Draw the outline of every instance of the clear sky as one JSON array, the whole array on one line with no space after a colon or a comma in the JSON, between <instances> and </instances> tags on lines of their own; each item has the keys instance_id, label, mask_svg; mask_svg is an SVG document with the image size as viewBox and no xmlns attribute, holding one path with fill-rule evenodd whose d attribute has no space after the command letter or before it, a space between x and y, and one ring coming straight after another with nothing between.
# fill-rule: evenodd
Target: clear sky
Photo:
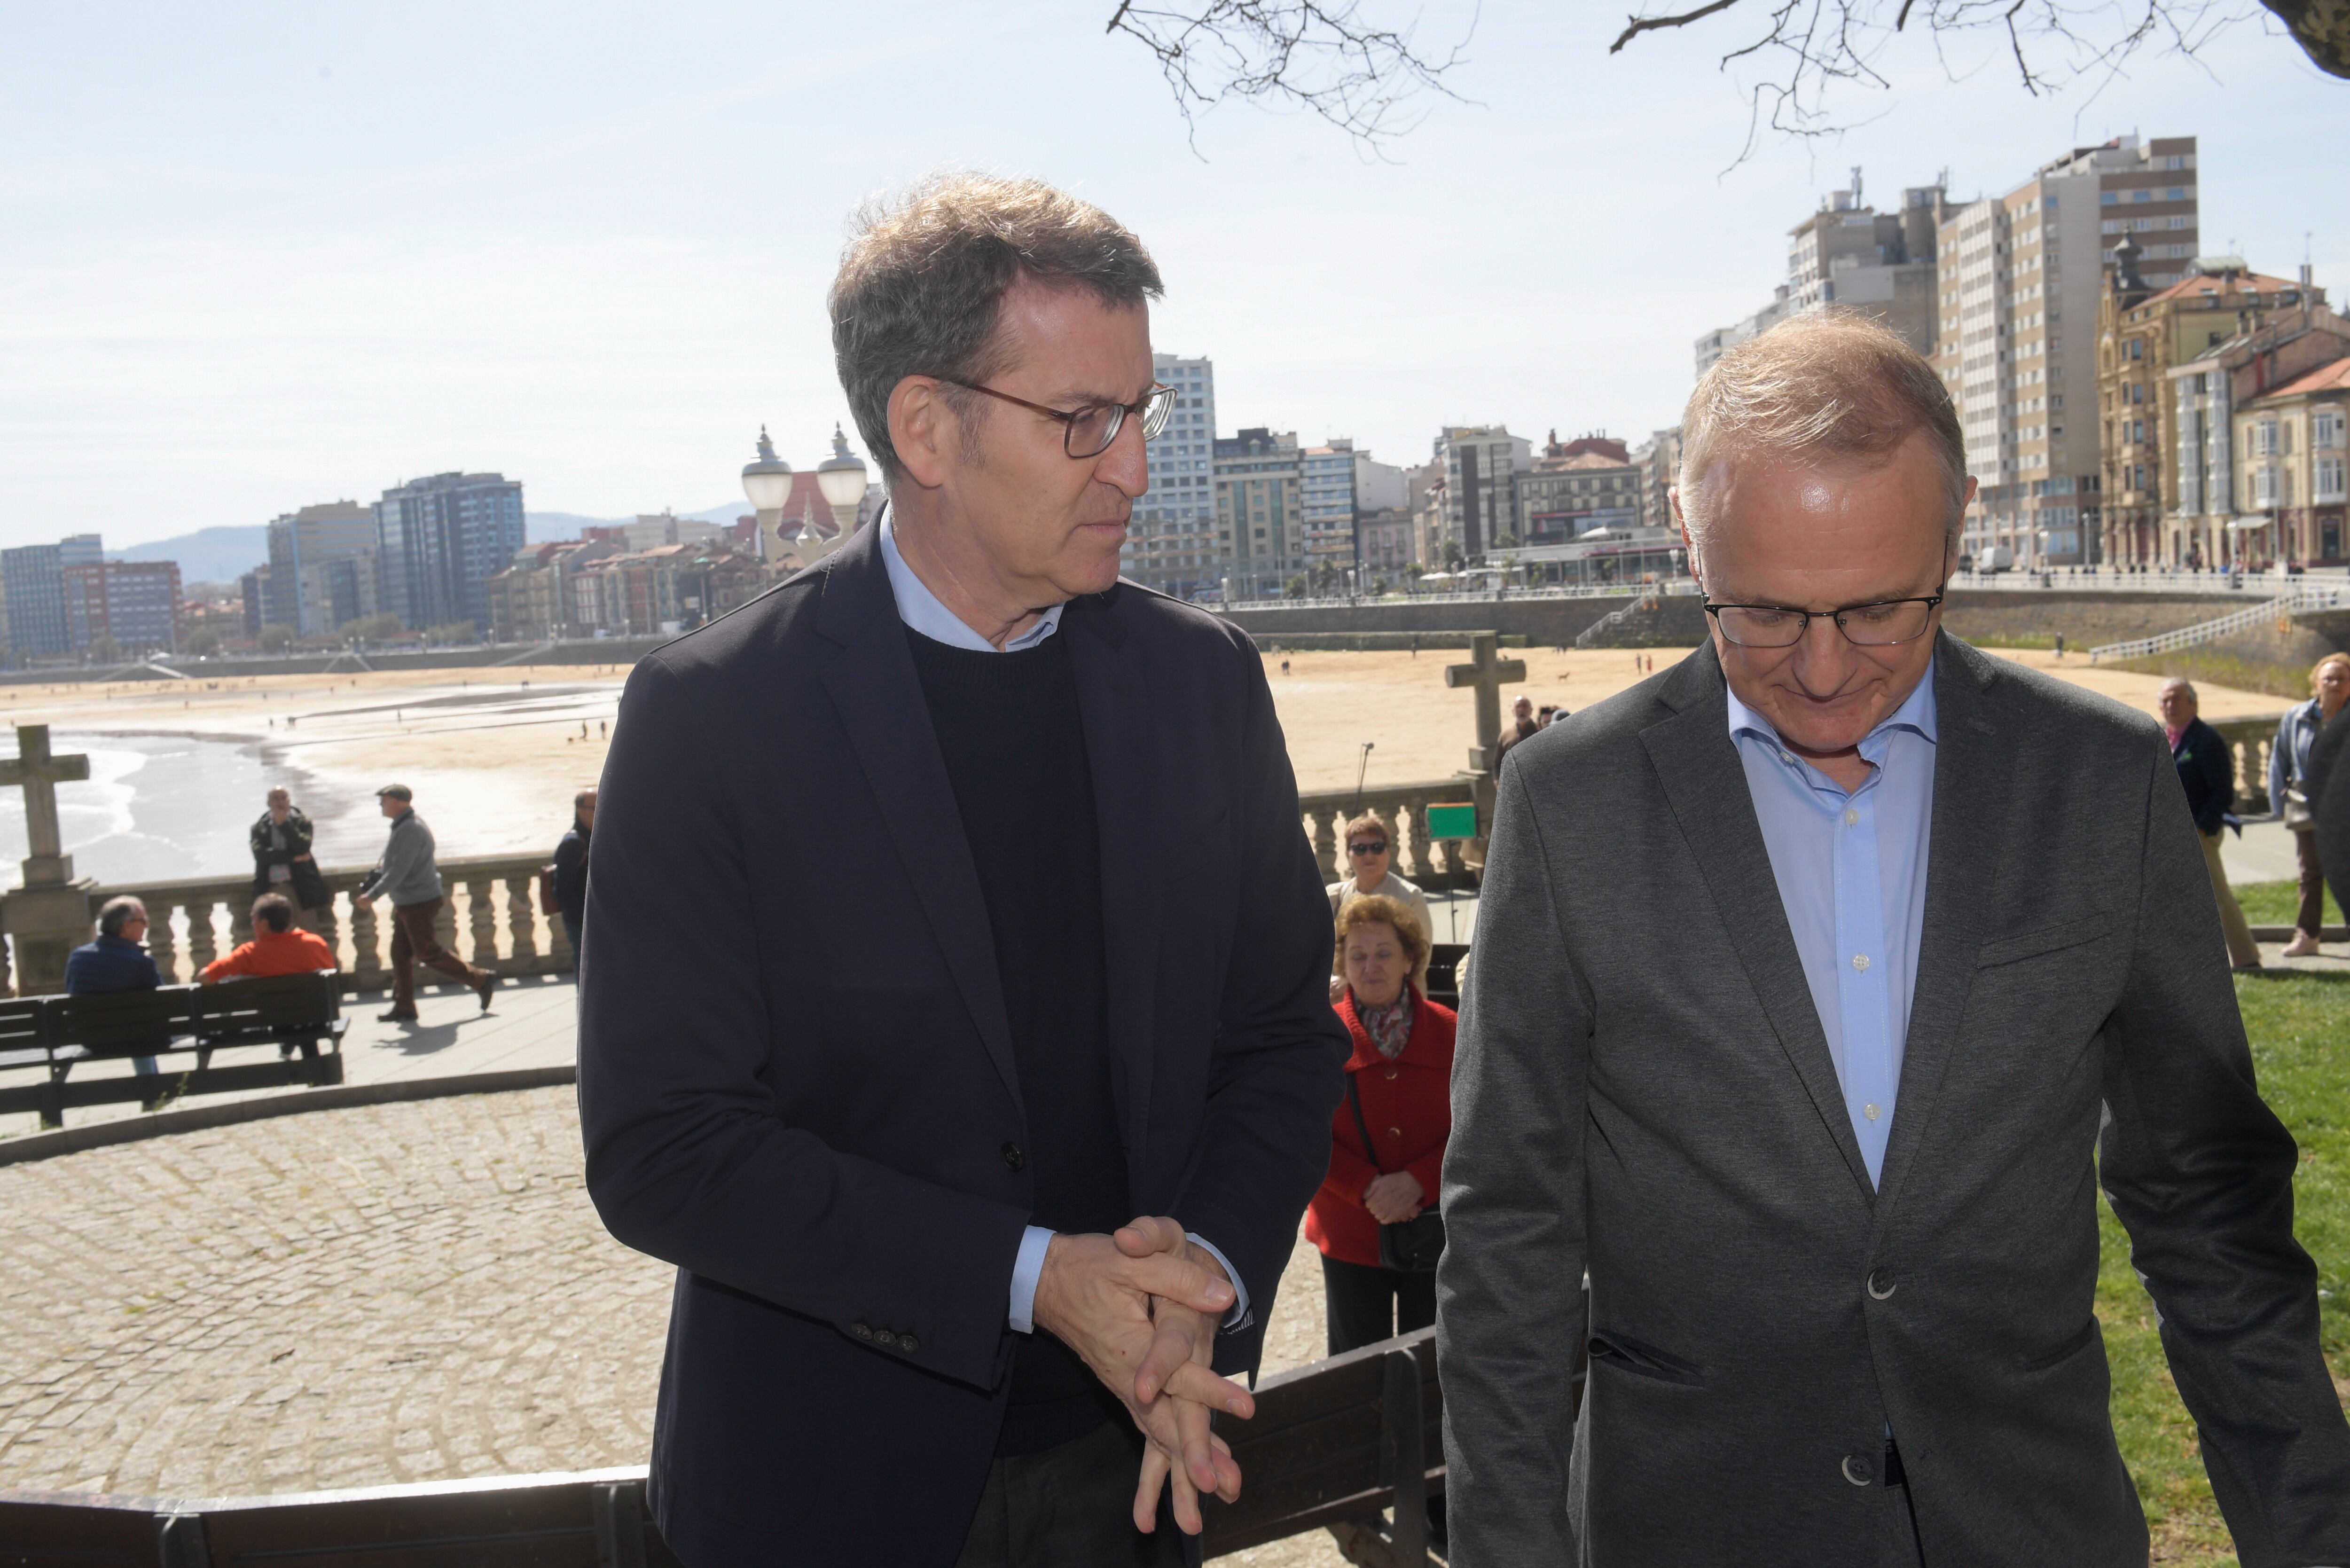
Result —
<instances>
[{"instance_id":1,"label":"clear sky","mask_svg":"<svg viewBox=\"0 0 2350 1568\"><path fill-rule=\"evenodd\" d=\"M2191 62L2145 59L2101 92L2030 99L1989 44L1972 48L1954 86L1919 39L1887 53L1899 95L1853 94L1856 130L1809 145L1772 139L1735 169L1747 111L1714 57L1744 36L1741 13L1605 53L1623 6L1535 0L1360 0L1440 48L1476 23L1447 101L1381 163L1315 119L1228 106L1188 133L1140 47L1102 33L1114 0L839 5L403 3L54 5L4 0L0 59L0 545L100 530L111 547L380 491L406 476L463 467L521 478L529 508L605 515L727 502L762 421L794 464L815 462L843 407L821 304L850 210L865 196L948 164L1034 174L1078 190L1139 231L1170 283L1153 329L1159 348L1216 358L1222 421L1354 439L1388 461L1421 462L1440 424L1501 421L1526 435L1603 429L1635 439L1678 418L1698 334L1755 309L1784 274L1784 233L1860 164L1876 200L1947 171L1960 198L2006 189L2069 148L2121 133L2199 136L2204 241L2290 275L2309 244L2322 286L2350 291L2350 215L2341 162L2350 95L2256 18Z\"/></svg>"}]
</instances>

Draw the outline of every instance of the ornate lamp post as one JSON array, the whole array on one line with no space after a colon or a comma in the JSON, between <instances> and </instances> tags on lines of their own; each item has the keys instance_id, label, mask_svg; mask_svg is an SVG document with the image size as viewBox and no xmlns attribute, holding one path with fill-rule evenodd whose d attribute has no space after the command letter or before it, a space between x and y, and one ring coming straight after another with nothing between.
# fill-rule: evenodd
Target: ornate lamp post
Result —
<instances>
[{"instance_id":1,"label":"ornate lamp post","mask_svg":"<svg viewBox=\"0 0 2350 1568\"><path fill-rule=\"evenodd\" d=\"M857 508L864 497L868 484L868 471L864 462L851 452L839 423L836 423L832 455L817 465L817 487L833 513L836 527L836 542L845 540L857 525Z\"/></svg>"},{"instance_id":2,"label":"ornate lamp post","mask_svg":"<svg viewBox=\"0 0 2350 1568\"><path fill-rule=\"evenodd\" d=\"M741 474L745 493L756 511L762 556L770 561L779 561L785 551L779 535L783 509L789 500L794 478L789 465L776 457L764 424L757 443L757 459L744 467Z\"/></svg>"}]
</instances>

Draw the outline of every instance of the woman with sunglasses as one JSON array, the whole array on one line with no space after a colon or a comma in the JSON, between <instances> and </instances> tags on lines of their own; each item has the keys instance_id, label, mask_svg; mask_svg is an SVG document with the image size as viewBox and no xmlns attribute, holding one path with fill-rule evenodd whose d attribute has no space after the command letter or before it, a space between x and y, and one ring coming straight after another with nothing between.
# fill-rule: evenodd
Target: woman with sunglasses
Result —
<instances>
[{"instance_id":1,"label":"woman with sunglasses","mask_svg":"<svg viewBox=\"0 0 2350 1568\"><path fill-rule=\"evenodd\" d=\"M1375 815L1364 814L1347 824L1344 835L1346 867L1351 874L1326 887L1334 919L1355 898L1378 896L1398 899L1416 916L1424 933L1433 930L1427 901L1423 891L1391 870L1393 846L1388 826ZM1410 978L1424 995L1428 981L1429 947L1423 942ZM1332 1001L1337 1001L1343 983L1333 978Z\"/></svg>"}]
</instances>

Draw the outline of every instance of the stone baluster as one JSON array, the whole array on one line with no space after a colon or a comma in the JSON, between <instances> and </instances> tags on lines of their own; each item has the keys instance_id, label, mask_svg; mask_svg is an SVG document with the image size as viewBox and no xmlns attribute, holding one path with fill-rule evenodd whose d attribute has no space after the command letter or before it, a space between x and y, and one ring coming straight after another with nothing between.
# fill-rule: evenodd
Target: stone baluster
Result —
<instances>
[{"instance_id":1,"label":"stone baluster","mask_svg":"<svg viewBox=\"0 0 2350 1568\"><path fill-rule=\"evenodd\" d=\"M435 940L442 949L453 954L458 950L453 899L445 893L434 915L433 930Z\"/></svg>"},{"instance_id":2,"label":"stone baluster","mask_svg":"<svg viewBox=\"0 0 2350 1568\"><path fill-rule=\"evenodd\" d=\"M1391 806L1372 803L1367 808L1378 820L1389 846L1389 866L1399 875L1407 875L1403 870L1405 860L1398 815ZM1350 874L1350 866L1342 875Z\"/></svg>"},{"instance_id":3,"label":"stone baluster","mask_svg":"<svg viewBox=\"0 0 2350 1568\"><path fill-rule=\"evenodd\" d=\"M477 876L465 883L468 906L471 944L470 961L475 967L495 972L500 970L494 903L495 880L488 876Z\"/></svg>"},{"instance_id":4,"label":"stone baluster","mask_svg":"<svg viewBox=\"0 0 2350 1568\"><path fill-rule=\"evenodd\" d=\"M190 900L185 906L189 923L188 938L189 978L192 982L199 978L203 970L219 956L214 921L216 905L213 899L200 897Z\"/></svg>"},{"instance_id":5,"label":"stone baluster","mask_svg":"<svg viewBox=\"0 0 2350 1568\"><path fill-rule=\"evenodd\" d=\"M0 937L0 996L14 996L8 942L5 937Z\"/></svg>"},{"instance_id":6,"label":"stone baluster","mask_svg":"<svg viewBox=\"0 0 2350 1568\"><path fill-rule=\"evenodd\" d=\"M252 939L250 898L233 897L227 901L230 919L230 942L232 949Z\"/></svg>"},{"instance_id":7,"label":"stone baluster","mask_svg":"<svg viewBox=\"0 0 2350 1568\"><path fill-rule=\"evenodd\" d=\"M1339 813L1326 808L1317 808L1309 813L1313 825L1313 842L1316 859L1323 870L1323 879L1326 883L1339 880L1344 873L1339 864L1336 842L1336 819Z\"/></svg>"},{"instance_id":8,"label":"stone baluster","mask_svg":"<svg viewBox=\"0 0 2350 1568\"><path fill-rule=\"evenodd\" d=\"M547 919L549 938L548 950L554 970L565 972L577 971L577 960L567 931L557 913L549 912Z\"/></svg>"},{"instance_id":9,"label":"stone baluster","mask_svg":"<svg viewBox=\"0 0 2350 1568\"><path fill-rule=\"evenodd\" d=\"M1436 867L1430 857L1430 842L1426 813L1427 800L1415 796L1406 804L1411 829L1411 860L1410 879L1424 886L1434 874Z\"/></svg>"},{"instance_id":10,"label":"stone baluster","mask_svg":"<svg viewBox=\"0 0 2350 1568\"><path fill-rule=\"evenodd\" d=\"M387 981L387 972L379 939L379 917L374 907L355 904L352 910L351 925L354 951L353 975L359 990L380 990Z\"/></svg>"},{"instance_id":11,"label":"stone baluster","mask_svg":"<svg viewBox=\"0 0 2350 1568\"><path fill-rule=\"evenodd\" d=\"M510 876L505 882L510 944L512 951L511 972L524 974L535 971L537 953L534 908L535 875Z\"/></svg>"},{"instance_id":12,"label":"stone baluster","mask_svg":"<svg viewBox=\"0 0 2350 1568\"><path fill-rule=\"evenodd\" d=\"M172 925L173 909L172 906L160 904L149 909L148 947L163 983L177 983L176 934Z\"/></svg>"},{"instance_id":13,"label":"stone baluster","mask_svg":"<svg viewBox=\"0 0 2350 1568\"><path fill-rule=\"evenodd\" d=\"M307 913L315 923L315 931L335 954L338 966L343 962L335 894L330 891L328 902L322 908Z\"/></svg>"}]
</instances>

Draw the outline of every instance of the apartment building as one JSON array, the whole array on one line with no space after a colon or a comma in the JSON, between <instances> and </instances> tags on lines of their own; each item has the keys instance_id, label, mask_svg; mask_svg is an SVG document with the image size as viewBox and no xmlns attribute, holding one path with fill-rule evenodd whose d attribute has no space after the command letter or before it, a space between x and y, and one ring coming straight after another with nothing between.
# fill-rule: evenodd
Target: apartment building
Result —
<instances>
[{"instance_id":1,"label":"apartment building","mask_svg":"<svg viewBox=\"0 0 2350 1568\"><path fill-rule=\"evenodd\" d=\"M2126 136L2054 160L2005 194L1950 207L1940 230L1937 364L1956 402L1979 494L1967 512L1962 551L1977 565L2036 569L2096 562L2101 556L2102 457L2097 410L2096 325L2106 270L2123 234L2154 234L2141 275L2150 288L2166 288L2186 275L2197 240L2196 139Z\"/></svg>"},{"instance_id":2,"label":"apartment building","mask_svg":"<svg viewBox=\"0 0 2350 1568\"><path fill-rule=\"evenodd\" d=\"M384 608L411 630L468 622L479 628L488 623L485 582L509 565L525 540L523 486L494 472L465 473L452 472L388 488L374 505L380 583Z\"/></svg>"},{"instance_id":3,"label":"apartment building","mask_svg":"<svg viewBox=\"0 0 2350 1568\"><path fill-rule=\"evenodd\" d=\"M2327 559L2321 518L2295 520L2319 524L2314 538L2279 534L2272 524L2282 519L2252 503L2262 491L2282 493L2284 477L2281 471L2272 483L2244 487L2241 476L2251 467L2287 468L2291 452L2248 452L2239 439L2238 412L2314 373L2350 360L2350 322L2323 306L2312 306L2234 339L2213 346L2168 373L2176 411L2168 464L2175 472L2176 509L2163 519L2166 562L2200 568L2275 559L2279 549L2316 552L2286 556L2289 560ZM2287 427L2281 420L2276 440L2282 442Z\"/></svg>"},{"instance_id":4,"label":"apartment building","mask_svg":"<svg viewBox=\"0 0 2350 1568\"><path fill-rule=\"evenodd\" d=\"M2204 257L2191 264L2187 277L2158 290L2143 278L2144 249L2131 234L2118 237L2101 296L2098 334L2098 421L2101 452L2101 558L2112 565L2194 566L2231 558L2226 540L2209 521L2172 526L2165 519L2183 518L2178 482L2181 470L2167 451L2180 437L2179 393L2190 383L2170 372L2215 348L2257 334L2272 324L2324 306L2323 292L2307 284L2253 273L2240 257Z\"/></svg>"},{"instance_id":5,"label":"apartment building","mask_svg":"<svg viewBox=\"0 0 2350 1568\"><path fill-rule=\"evenodd\" d=\"M97 561L64 566L61 578L68 641L73 651L123 657L176 650L180 643L181 574L176 562Z\"/></svg>"},{"instance_id":6,"label":"apartment building","mask_svg":"<svg viewBox=\"0 0 2350 1568\"><path fill-rule=\"evenodd\" d=\"M1217 539L1219 522L1213 481L1216 419L1213 362L1211 358L1154 354L1154 376L1159 383L1176 388L1175 406L1162 432L1146 445L1150 488L1136 504L1121 560L1121 574L1151 587L1187 597L1219 578L1228 555Z\"/></svg>"},{"instance_id":7,"label":"apartment building","mask_svg":"<svg viewBox=\"0 0 2350 1568\"><path fill-rule=\"evenodd\" d=\"M1356 490L1357 458L1351 439L1334 439L1326 444L1300 451L1300 503L1303 514L1306 561L1309 571L1318 572L1325 566L1339 571L1356 565L1356 522L1357 514Z\"/></svg>"},{"instance_id":8,"label":"apartment building","mask_svg":"<svg viewBox=\"0 0 2350 1568\"><path fill-rule=\"evenodd\" d=\"M347 500L306 506L271 520L267 526L269 596L265 609L268 623L293 628L301 637L328 637L351 620L379 613L378 537L373 507Z\"/></svg>"},{"instance_id":9,"label":"apartment building","mask_svg":"<svg viewBox=\"0 0 2350 1568\"><path fill-rule=\"evenodd\" d=\"M2237 417L2236 445L2242 453L2240 511L2263 520L2265 526L2243 532L2245 566L2254 569L2279 560L2320 566L2344 564L2345 503L2350 503L2350 357L2307 373L2246 404Z\"/></svg>"},{"instance_id":10,"label":"apartment building","mask_svg":"<svg viewBox=\"0 0 2350 1568\"><path fill-rule=\"evenodd\" d=\"M1520 546L1537 547L1564 544L1598 528L1628 529L1641 525L1643 471L1631 458L1623 441L1601 435L1588 435L1563 444L1554 430L1542 453L1518 479L1519 514L1513 535Z\"/></svg>"},{"instance_id":11,"label":"apartment building","mask_svg":"<svg viewBox=\"0 0 2350 1568\"><path fill-rule=\"evenodd\" d=\"M1222 556L1222 574L1232 581L1235 592L1252 597L1278 592L1289 577L1305 571L1302 455L1295 435L1255 427L1212 441L1217 538Z\"/></svg>"},{"instance_id":12,"label":"apartment building","mask_svg":"<svg viewBox=\"0 0 2350 1568\"><path fill-rule=\"evenodd\" d=\"M1444 483L1444 510L1440 516L1441 541L1457 546L1465 560L1480 560L1501 536L1513 534L1518 519L1517 477L1534 463L1531 441L1513 436L1504 426L1446 427L1434 441L1434 461L1440 465Z\"/></svg>"},{"instance_id":13,"label":"apartment building","mask_svg":"<svg viewBox=\"0 0 2350 1568\"><path fill-rule=\"evenodd\" d=\"M1668 492L1678 484L1682 446L1680 426L1655 431L1630 453L1631 461L1641 469L1641 511L1645 526L1676 527Z\"/></svg>"},{"instance_id":14,"label":"apartment building","mask_svg":"<svg viewBox=\"0 0 2350 1568\"><path fill-rule=\"evenodd\" d=\"M18 660L66 656L74 650L68 620L64 577L67 569L102 563L104 555L101 535L93 534L68 536L55 544L26 545L0 550L0 593L5 593L10 653Z\"/></svg>"}]
</instances>

